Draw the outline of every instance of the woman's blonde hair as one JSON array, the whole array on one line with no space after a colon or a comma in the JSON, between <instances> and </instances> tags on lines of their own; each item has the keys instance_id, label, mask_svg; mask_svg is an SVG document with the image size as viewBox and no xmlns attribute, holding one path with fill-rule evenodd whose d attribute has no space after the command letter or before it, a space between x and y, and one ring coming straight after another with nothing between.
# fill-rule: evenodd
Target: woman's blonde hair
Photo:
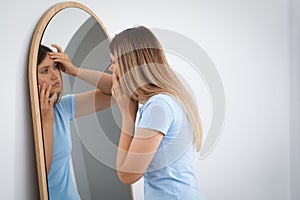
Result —
<instances>
[{"instance_id":1,"label":"woman's blonde hair","mask_svg":"<svg viewBox=\"0 0 300 200\"><path fill-rule=\"evenodd\" d=\"M158 40L152 32L147 28L143 26L138 26L138 27L127 29L116 35L111 41L109 45L110 53L116 58L115 65L119 71L120 81L120 86L132 99L136 100L147 101L152 96L161 93L168 94L176 98L183 107L186 113L193 131L197 149L199 152L202 141L202 128L200 119L196 105L192 98L169 65L163 50Z\"/></svg>"}]
</instances>

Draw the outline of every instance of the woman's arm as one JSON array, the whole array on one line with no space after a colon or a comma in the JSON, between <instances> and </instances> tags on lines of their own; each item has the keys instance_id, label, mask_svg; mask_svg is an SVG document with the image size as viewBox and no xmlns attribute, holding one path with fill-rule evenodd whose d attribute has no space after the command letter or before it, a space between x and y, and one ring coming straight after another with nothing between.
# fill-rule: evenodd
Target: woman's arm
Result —
<instances>
[{"instance_id":1,"label":"woman's arm","mask_svg":"<svg viewBox=\"0 0 300 200\"><path fill-rule=\"evenodd\" d=\"M138 128L134 134L136 116L138 105L138 103L134 101L125 94L119 86L117 79L119 78L114 78L114 82L112 90L112 94L118 105L122 113L122 126L117 155L116 164L118 175L123 184L130 184L134 183L140 179L143 175L147 169L163 137L163 134L157 131L143 128Z\"/></svg>"},{"instance_id":2,"label":"woman's arm","mask_svg":"<svg viewBox=\"0 0 300 200\"><path fill-rule=\"evenodd\" d=\"M92 91L76 94L76 109L75 118L77 118L86 115L96 112L97 112L111 106L112 102L111 97L112 99L112 96L108 94L106 94L99 90L95 90L93 91Z\"/></svg>"},{"instance_id":3,"label":"woman's arm","mask_svg":"<svg viewBox=\"0 0 300 200\"><path fill-rule=\"evenodd\" d=\"M143 176L151 162L156 152L163 137L163 134L154 130L138 128L136 132L134 137L133 137L122 131L119 143L117 158L117 169L119 178L123 184L132 184L139 180ZM140 137L136 135L142 135ZM123 124L122 127L123 130Z\"/></svg>"},{"instance_id":4,"label":"woman's arm","mask_svg":"<svg viewBox=\"0 0 300 200\"><path fill-rule=\"evenodd\" d=\"M86 69L77 68L75 76L95 86L101 91L104 93L112 95L111 94L112 81L112 77L110 74L98 71Z\"/></svg>"},{"instance_id":5,"label":"woman's arm","mask_svg":"<svg viewBox=\"0 0 300 200\"><path fill-rule=\"evenodd\" d=\"M81 69L72 64L70 60L68 55L63 52L61 47L56 44L51 45L56 48L58 52L53 52L49 53L50 57L56 62L60 63L62 66L62 71L70 75L75 76L82 80L95 86L99 89L87 92L76 94L76 110L75 117L78 117L90 114L104 109L112 105L111 98L112 76L106 73L94 70L85 69Z\"/></svg>"},{"instance_id":6,"label":"woman's arm","mask_svg":"<svg viewBox=\"0 0 300 200\"><path fill-rule=\"evenodd\" d=\"M83 80L88 83L97 87L102 92L107 94L111 94L112 81L112 77L110 74L94 70L84 69L79 68L72 64L70 60L68 55L63 52L61 47L56 44L51 45L56 48L57 52L49 52L50 58L54 59L54 61L60 63L62 66L62 71L70 75L75 76L82 80Z\"/></svg>"},{"instance_id":7,"label":"woman's arm","mask_svg":"<svg viewBox=\"0 0 300 200\"><path fill-rule=\"evenodd\" d=\"M53 108L54 102L57 98L57 94L56 93L52 96L50 102L49 99L51 87L50 85L47 89L45 84L41 85L43 86L39 86L40 96L40 104L41 112L43 135L44 143L44 147L46 160L46 164L47 174L49 173L51 167L52 161L54 137L53 135L54 131L54 112Z\"/></svg>"}]
</instances>

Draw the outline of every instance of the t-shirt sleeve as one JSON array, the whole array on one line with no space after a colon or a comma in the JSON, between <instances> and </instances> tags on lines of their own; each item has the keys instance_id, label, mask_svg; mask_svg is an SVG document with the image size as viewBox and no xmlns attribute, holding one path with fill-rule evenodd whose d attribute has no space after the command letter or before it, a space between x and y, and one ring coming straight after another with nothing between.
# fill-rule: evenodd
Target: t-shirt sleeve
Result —
<instances>
[{"instance_id":1,"label":"t-shirt sleeve","mask_svg":"<svg viewBox=\"0 0 300 200\"><path fill-rule=\"evenodd\" d=\"M73 94L70 94L63 96L60 102L60 104L64 110L66 114L67 113L68 113L70 120L70 121L74 119L76 111L76 96Z\"/></svg>"},{"instance_id":2,"label":"t-shirt sleeve","mask_svg":"<svg viewBox=\"0 0 300 200\"><path fill-rule=\"evenodd\" d=\"M166 101L162 100L157 100L148 104L144 110L140 113L140 119L138 122L137 127L140 128L145 128L159 131L166 135L173 121L174 117L172 110L170 106Z\"/></svg>"}]
</instances>

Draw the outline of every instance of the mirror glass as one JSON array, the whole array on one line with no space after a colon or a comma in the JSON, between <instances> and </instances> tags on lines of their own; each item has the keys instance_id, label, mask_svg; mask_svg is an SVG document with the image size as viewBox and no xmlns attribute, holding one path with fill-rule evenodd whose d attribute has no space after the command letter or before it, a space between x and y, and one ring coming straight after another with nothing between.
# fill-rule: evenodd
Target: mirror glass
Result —
<instances>
[{"instance_id":1,"label":"mirror glass","mask_svg":"<svg viewBox=\"0 0 300 200\"><path fill-rule=\"evenodd\" d=\"M118 141L120 130L117 125L119 118L117 112L114 106L93 114L77 118L71 122L71 135L72 145L71 168L71 173L78 191L82 199L88 200L97 199L133 199L132 188L121 183L117 175L115 168L115 163ZM65 53L68 54L73 64L78 67L91 69L108 72L108 67L110 59L108 51L108 35L103 25L88 12L83 9L75 7L68 7L57 12L47 25L42 36L40 43L49 47L54 51L57 51L50 45L54 43L60 45ZM63 95L78 93L97 89L95 87L78 79L62 73L63 85Z\"/></svg>"}]
</instances>

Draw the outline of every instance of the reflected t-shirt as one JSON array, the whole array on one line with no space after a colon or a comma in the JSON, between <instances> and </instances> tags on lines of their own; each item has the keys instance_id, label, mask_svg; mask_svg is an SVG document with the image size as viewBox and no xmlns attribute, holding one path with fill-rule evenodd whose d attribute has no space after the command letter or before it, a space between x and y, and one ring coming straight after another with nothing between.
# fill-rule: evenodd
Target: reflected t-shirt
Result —
<instances>
[{"instance_id":1,"label":"reflected t-shirt","mask_svg":"<svg viewBox=\"0 0 300 200\"><path fill-rule=\"evenodd\" d=\"M59 103L54 105L54 143L52 161L51 167L48 176L48 187L50 200L80 200L80 197L76 188L73 181L70 170L70 161L72 145L70 133L70 121L74 119L76 108L76 95L67 95L62 97L61 101Z\"/></svg>"},{"instance_id":2,"label":"reflected t-shirt","mask_svg":"<svg viewBox=\"0 0 300 200\"><path fill-rule=\"evenodd\" d=\"M195 172L194 165L194 150L195 152L193 134L185 112L182 106L178 103L176 99L166 94L159 94L151 97L139 110L139 115L137 119L137 127L150 129L160 131L164 136L157 151L154 156L147 170L144 174L144 196L145 200L179 200L183 199L188 200L205 200L204 195L201 193Z\"/></svg>"}]
</instances>

